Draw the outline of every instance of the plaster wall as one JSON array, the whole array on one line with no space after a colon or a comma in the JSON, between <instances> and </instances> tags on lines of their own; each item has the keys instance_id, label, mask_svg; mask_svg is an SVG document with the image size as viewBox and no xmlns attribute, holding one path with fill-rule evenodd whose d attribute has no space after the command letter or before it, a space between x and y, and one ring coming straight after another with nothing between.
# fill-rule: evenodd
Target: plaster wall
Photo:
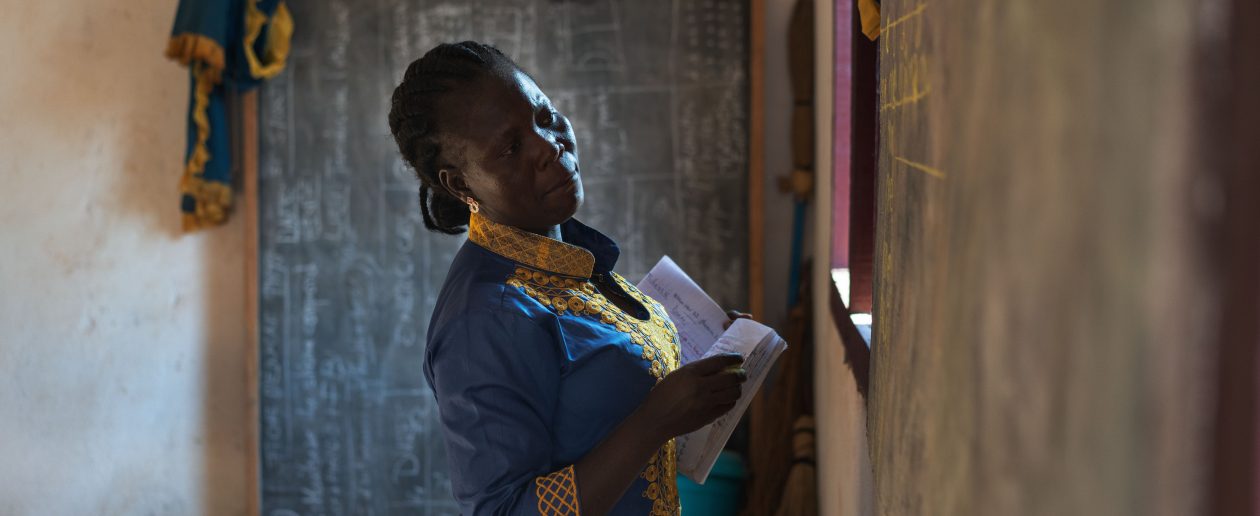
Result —
<instances>
[{"instance_id":1,"label":"plaster wall","mask_svg":"<svg viewBox=\"0 0 1260 516\"><path fill-rule=\"evenodd\" d=\"M36 2L0 0L0 144L0 287L0 515L239 514L246 512L247 488L243 226L239 222L188 236L180 232L176 191L183 153L188 86L186 71L161 56L177 3L173 0L98 0L91 2Z\"/></svg>"},{"instance_id":2,"label":"plaster wall","mask_svg":"<svg viewBox=\"0 0 1260 516\"><path fill-rule=\"evenodd\" d=\"M815 216L809 232L812 242L808 246L816 260L812 263L811 286L815 354L814 363L819 513L825 516L866 516L874 513L873 482L867 435L867 405L860 394L844 346L830 310L830 297L834 286L830 272L833 190L831 173L816 174L812 211L823 216L821 225ZM815 91L833 92L835 20L834 1L815 1ZM833 158L833 121L831 116L815 116L815 162L818 170L831 171ZM817 96L816 113L833 113L833 94Z\"/></svg>"}]
</instances>

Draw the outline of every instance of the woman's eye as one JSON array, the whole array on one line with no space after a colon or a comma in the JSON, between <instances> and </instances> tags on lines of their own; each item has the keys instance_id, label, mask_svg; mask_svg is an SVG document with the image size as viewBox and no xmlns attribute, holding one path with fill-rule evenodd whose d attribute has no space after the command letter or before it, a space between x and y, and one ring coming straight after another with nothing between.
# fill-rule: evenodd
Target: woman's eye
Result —
<instances>
[{"instance_id":1,"label":"woman's eye","mask_svg":"<svg viewBox=\"0 0 1260 516\"><path fill-rule=\"evenodd\" d=\"M539 122L541 126L548 127L552 125L556 122L558 113L553 110L549 110L541 114Z\"/></svg>"},{"instance_id":2,"label":"woman's eye","mask_svg":"<svg viewBox=\"0 0 1260 516\"><path fill-rule=\"evenodd\" d=\"M507 156L512 154L516 152L519 148L519 142L514 141L503 151L502 155Z\"/></svg>"}]
</instances>

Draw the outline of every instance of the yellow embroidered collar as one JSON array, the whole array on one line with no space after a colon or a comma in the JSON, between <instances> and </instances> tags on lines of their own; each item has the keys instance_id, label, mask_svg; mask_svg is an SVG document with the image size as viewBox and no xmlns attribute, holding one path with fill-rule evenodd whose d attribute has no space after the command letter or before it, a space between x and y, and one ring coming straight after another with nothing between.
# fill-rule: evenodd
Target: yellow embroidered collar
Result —
<instances>
[{"instance_id":1,"label":"yellow embroidered collar","mask_svg":"<svg viewBox=\"0 0 1260 516\"><path fill-rule=\"evenodd\" d=\"M509 226L494 222L476 213L471 213L468 229L469 240L490 251L530 267L568 276L590 278L593 271L595 260L591 252L581 247Z\"/></svg>"}]
</instances>

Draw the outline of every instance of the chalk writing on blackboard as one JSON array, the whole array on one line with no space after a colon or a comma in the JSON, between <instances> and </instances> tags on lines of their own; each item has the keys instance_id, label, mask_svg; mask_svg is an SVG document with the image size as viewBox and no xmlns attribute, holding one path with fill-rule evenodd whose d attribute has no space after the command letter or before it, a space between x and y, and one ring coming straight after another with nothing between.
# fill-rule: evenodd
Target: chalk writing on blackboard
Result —
<instances>
[{"instance_id":1,"label":"chalk writing on blackboard","mask_svg":"<svg viewBox=\"0 0 1260 516\"><path fill-rule=\"evenodd\" d=\"M472 39L494 44L529 71L576 128L587 200L577 217L614 237L624 250L616 269L626 277L640 278L663 253L676 257L723 306L745 306L747 121L747 1L724 0L613 2L533 0L364 0L290 3L303 28L295 33L287 71L265 85L260 95L260 389L262 514L273 516L356 514L459 514L451 495L442 434L431 392L422 377L426 326L449 264L464 240L425 231L420 217L415 173L401 162L386 121L390 96L407 64L438 43Z\"/></svg>"},{"instance_id":2,"label":"chalk writing on blackboard","mask_svg":"<svg viewBox=\"0 0 1260 516\"><path fill-rule=\"evenodd\" d=\"M923 173L937 179L943 179L947 176L940 168L922 159L916 159L907 155L907 149L903 148L898 130L905 124L912 124L915 119L924 115L913 109L929 98L932 91L930 76L930 55L924 43L924 35L928 3L918 3L905 13L890 20L881 28L881 41L882 65L886 70L880 82L880 115L884 122L885 131L884 140L895 165Z\"/></svg>"}]
</instances>

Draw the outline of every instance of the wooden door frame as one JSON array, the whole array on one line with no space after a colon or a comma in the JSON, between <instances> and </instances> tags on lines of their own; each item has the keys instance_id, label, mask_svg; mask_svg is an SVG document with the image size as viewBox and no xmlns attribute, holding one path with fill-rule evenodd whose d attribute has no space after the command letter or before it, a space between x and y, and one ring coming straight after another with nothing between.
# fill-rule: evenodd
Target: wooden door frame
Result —
<instances>
[{"instance_id":1,"label":"wooden door frame","mask_svg":"<svg viewBox=\"0 0 1260 516\"><path fill-rule=\"evenodd\" d=\"M748 65L749 83L748 100L749 118L748 147L748 242L747 254L748 274L747 306L754 319L764 320L764 278L765 272L763 259L765 198L764 173L764 137L765 133L764 98L765 5L767 0L750 0L747 4L749 20L749 56Z\"/></svg>"},{"instance_id":2,"label":"wooden door frame","mask_svg":"<svg viewBox=\"0 0 1260 516\"><path fill-rule=\"evenodd\" d=\"M1220 275L1221 308L1215 424L1212 451L1211 514L1260 515L1260 447L1256 446L1260 431L1257 416L1260 400L1260 383L1256 382L1260 367L1260 95L1260 4L1253 0L1233 0L1229 21L1229 41L1222 50L1218 44L1200 53L1224 53L1224 73L1200 74L1204 79L1227 77L1225 85L1201 84L1201 100L1206 107L1203 123L1209 130L1203 144L1210 157L1223 150L1205 169L1222 171L1214 179L1225 196L1225 208L1218 234L1220 245L1215 248Z\"/></svg>"},{"instance_id":3,"label":"wooden door frame","mask_svg":"<svg viewBox=\"0 0 1260 516\"><path fill-rule=\"evenodd\" d=\"M229 110L231 114L234 177L236 181L236 203L233 217L238 217L243 227L244 239L242 247L244 259L245 298L243 302L245 326L244 362L246 391L245 438L247 461L244 473L247 491L246 510L249 515L261 515L260 438L259 371L258 366L260 347L259 320L259 222L258 199L259 137L258 130L258 88L230 95Z\"/></svg>"}]
</instances>

